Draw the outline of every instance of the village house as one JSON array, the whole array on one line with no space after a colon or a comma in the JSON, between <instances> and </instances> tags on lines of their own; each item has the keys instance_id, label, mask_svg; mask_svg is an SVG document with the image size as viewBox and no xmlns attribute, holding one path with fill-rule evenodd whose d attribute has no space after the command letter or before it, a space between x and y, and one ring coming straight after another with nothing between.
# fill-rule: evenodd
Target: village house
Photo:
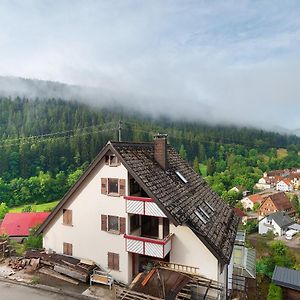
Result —
<instances>
[{"instance_id":1,"label":"village house","mask_svg":"<svg viewBox=\"0 0 300 300\"><path fill-rule=\"evenodd\" d=\"M252 194L254 195L250 195L240 200L242 204L244 209L248 209L253 210L255 202L261 204L264 199L260 194Z\"/></svg>"},{"instance_id":2,"label":"village house","mask_svg":"<svg viewBox=\"0 0 300 300\"><path fill-rule=\"evenodd\" d=\"M292 183L295 190L299 189L300 183L300 173L296 172L295 173L291 173L291 175L289 177L290 182Z\"/></svg>"},{"instance_id":3,"label":"village house","mask_svg":"<svg viewBox=\"0 0 300 300\"><path fill-rule=\"evenodd\" d=\"M65 196L38 230L43 236L43 244L46 251L66 254L79 258L85 258L93 260L106 270L117 280L127 284L141 271L156 260L196 267L199 273L207 278L220 282L226 289L233 270L232 255L239 219L232 209L210 189L206 182L189 166L167 142L166 135L157 135L153 143L108 142L83 175Z\"/></svg>"},{"instance_id":4,"label":"village house","mask_svg":"<svg viewBox=\"0 0 300 300\"><path fill-rule=\"evenodd\" d=\"M290 192L294 190L294 187L292 182L287 178L283 179L276 184L276 190L286 192Z\"/></svg>"},{"instance_id":5,"label":"village house","mask_svg":"<svg viewBox=\"0 0 300 300\"><path fill-rule=\"evenodd\" d=\"M262 217L266 216L278 211L282 212L286 212L290 217L294 217L296 212L295 209L291 203L291 202L284 192L279 192L270 195L263 200L259 209L259 216Z\"/></svg>"},{"instance_id":6,"label":"village house","mask_svg":"<svg viewBox=\"0 0 300 300\"><path fill-rule=\"evenodd\" d=\"M38 226L42 224L46 219L50 213L46 212L24 212L22 213L7 213L4 218L1 224L0 229L0 235L8 235L12 239L16 240L21 241L30 234L30 229Z\"/></svg>"},{"instance_id":7,"label":"village house","mask_svg":"<svg viewBox=\"0 0 300 300\"><path fill-rule=\"evenodd\" d=\"M284 235L286 231L290 228L291 225L295 224L295 222L288 214L279 211L266 216L259 220L259 234L265 234L269 231L271 231L276 235L280 236Z\"/></svg>"}]
</instances>

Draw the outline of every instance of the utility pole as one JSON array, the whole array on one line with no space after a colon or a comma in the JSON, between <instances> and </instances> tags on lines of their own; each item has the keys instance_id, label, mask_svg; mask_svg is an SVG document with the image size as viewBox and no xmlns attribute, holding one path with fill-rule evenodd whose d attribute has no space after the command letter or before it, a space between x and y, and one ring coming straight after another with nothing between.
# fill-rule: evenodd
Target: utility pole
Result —
<instances>
[{"instance_id":1,"label":"utility pole","mask_svg":"<svg viewBox=\"0 0 300 300\"><path fill-rule=\"evenodd\" d=\"M118 127L118 139L120 143L121 141L121 134L122 126L122 122L123 121L119 120Z\"/></svg>"}]
</instances>

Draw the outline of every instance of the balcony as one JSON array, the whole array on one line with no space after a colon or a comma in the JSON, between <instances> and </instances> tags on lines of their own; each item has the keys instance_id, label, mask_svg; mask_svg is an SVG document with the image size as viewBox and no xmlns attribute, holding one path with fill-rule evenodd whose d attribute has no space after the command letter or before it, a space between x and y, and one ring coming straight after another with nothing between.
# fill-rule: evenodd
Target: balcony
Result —
<instances>
[{"instance_id":1,"label":"balcony","mask_svg":"<svg viewBox=\"0 0 300 300\"><path fill-rule=\"evenodd\" d=\"M128 213L142 215L159 217L163 217L166 218L166 216L157 205L153 200L152 198L148 198L132 196L123 196L126 201L126 212Z\"/></svg>"},{"instance_id":2,"label":"balcony","mask_svg":"<svg viewBox=\"0 0 300 300\"><path fill-rule=\"evenodd\" d=\"M162 239L153 239L149 238L130 235L124 235L126 242L126 251L133 253L155 257L163 259L170 252L172 245L172 240L173 234L168 235L166 238Z\"/></svg>"}]
</instances>

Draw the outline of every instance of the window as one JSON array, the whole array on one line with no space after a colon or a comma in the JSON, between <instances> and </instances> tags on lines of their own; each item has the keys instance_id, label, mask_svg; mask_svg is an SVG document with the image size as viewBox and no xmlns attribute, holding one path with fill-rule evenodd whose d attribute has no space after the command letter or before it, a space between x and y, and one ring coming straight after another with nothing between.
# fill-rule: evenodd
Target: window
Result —
<instances>
[{"instance_id":1,"label":"window","mask_svg":"<svg viewBox=\"0 0 300 300\"><path fill-rule=\"evenodd\" d=\"M66 225L72 225L72 210L67 209L63 209L63 224Z\"/></svg>"},{"instance_id":2,"label":"window","mask_svg":"<svg viewBox=\"0 0 300 300\"><path fill-rule=\"evenodd\" d=\"M65 243L64 241L63 246L63 254L66 255L72 256L73 254L73 247L71 243Z\"/></svg>"},{"instance_id":3,"label":"window","mask_svg":"<svg viewBox=\"0 0 300 300\"><path fill-rule=\"evenodd\" d=\"M195 211L196 216L200 219L202 223L206 224L207 222L208 220L209 222L210 217L206 211L202 208L199 205L198 207Z\"/></svg>"},{"instance_id":4,"label":"window","mask_svg":"<svg viewBox=\"0 0 300 300\"><path fill-rule=\"evenodd\" d=\"M119 231L119 217L115 216L108 216L108 231Z\"/></svg>"},{"instance_id":5,"label":"window","mask_svg":"<svg viewBox=\"0 0 300 300\"><path fill-rule=\"evenodd\" d=\"M101 230L104 231L113 233L118 234L125 234L126 230L126 218L122 217L106 215L101 215Z\"/></svg>"},{"instance_id":6,"label":"window","mask_svg":"<svg viewBox=\"0 0 300 300\"><path fill-rule=\"evenodd\" d=\"M116 270L119 271L119 254L110 252L108 252L108 268L112 270Z\"/></svg>"},{"instance_id":7,"label":"window","mask_svg":"<svg viewBox=\"0 0 300 300\"><path fill-rule=\"evenodd\" d=\"M126 183L125 179L111 178L101 178L101 193L104 194L114 196L124 196L125 194L126 187Z\"/></svg>"},{"instance_id":8,"label":"window","mask_svg":"<svg viewBox=\"0 0 300 300\"><path fill-rule=\"evenodd\" d=\"M120 165L120 161L118 159L116 155L106 155L105 157L105 161L106 165L112 166L116 166Z\"/></svg>"},{"instance_id":9,"label":"window","mask_svg":"<svg viewBox=\"0 0 300 300\"><path fill-rule=\"evenodd\" d=\"M108 193L111 194L111 193L118 194L119 190L118 179L113 178L109 178L108 183L109 181L109 188Z\"/></svg>"}]
</instances>

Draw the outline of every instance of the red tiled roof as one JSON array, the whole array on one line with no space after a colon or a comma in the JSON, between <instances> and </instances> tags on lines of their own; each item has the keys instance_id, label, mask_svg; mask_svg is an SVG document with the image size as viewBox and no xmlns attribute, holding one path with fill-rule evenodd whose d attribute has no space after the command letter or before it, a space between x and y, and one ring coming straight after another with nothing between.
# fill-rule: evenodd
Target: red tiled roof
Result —
<instances>
[{"instance_id":1,"label":"red tiled roof","mask_svg":"<svg viewBox=\"0 0 300 300\"><path fill-rule=\"evenodd\" d=\"M47 217L48 217L50 213L48 212L26 212L22 213L10 213L6 214L1 225L0 230L0 234L6 234L10 236L24 236L24 237L29 235L29 229L38 225L42 224Z\"/></svg>"},{"instance_id":2,"label":"red tiled roof","mask_svg":"<svg viewBox=\"0 0 300 300\"><path fill-rule=\"evenodd\" d=\"M248 199L254 203L258 203L256 202L260 203L264 200L262 196L258 194L256 194L248 196Z\"/></svg>"},{"instance_id":3,"label":"red tiled roof","mask_svg":"<svg viewBox=\"0 0 300 300\"><path fill-rule=\"evenodd\" d=\"M240 217L244 217L247 216L242 210L238 208L234 208L235 213Z\"/></svg>"}]
</instances>

